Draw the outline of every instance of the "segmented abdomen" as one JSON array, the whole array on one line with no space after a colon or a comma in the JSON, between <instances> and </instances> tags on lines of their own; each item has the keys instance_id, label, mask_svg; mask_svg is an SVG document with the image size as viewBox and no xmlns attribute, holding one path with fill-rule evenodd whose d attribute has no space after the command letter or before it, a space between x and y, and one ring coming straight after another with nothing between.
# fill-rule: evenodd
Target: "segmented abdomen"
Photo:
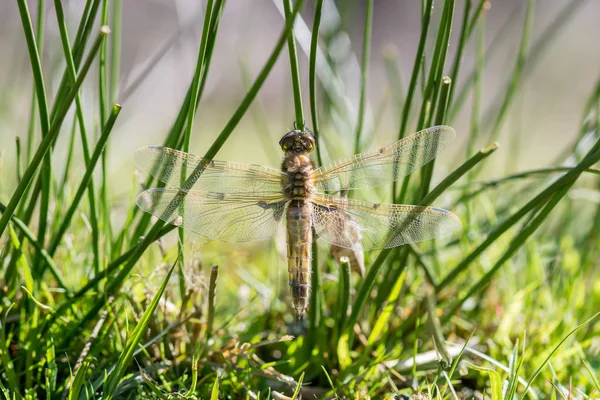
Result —
<instances>
[{"instance_id":1,"label":"segmented abdomen","mask_svg":"<svg viewBox=\"0 0 600 400\"><path fill-rule=\"evenodd\" d=\"M288 208L286 217L287 222L288 269L289 277L289 281L293 307L296 311L296 317L300 319L308 307L309 301L310 286L312 233L311 226L311 207L309 202L305 200L292 200Z\"/></svg>"}]
</instances>

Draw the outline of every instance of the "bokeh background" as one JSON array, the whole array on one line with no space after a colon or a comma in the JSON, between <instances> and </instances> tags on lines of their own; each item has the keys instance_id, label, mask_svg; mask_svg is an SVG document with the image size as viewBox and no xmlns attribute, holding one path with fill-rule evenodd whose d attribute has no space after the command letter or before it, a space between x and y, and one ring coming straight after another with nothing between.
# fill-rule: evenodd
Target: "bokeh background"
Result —
<instances>
[{"instance_id":1,"label":"bokeh background","mask_svg":"<svg viewBox=\"0 0 600 400\"><path fill-rule=\"evenodd\" d=\"M115 178L114 194L125 201L131 186L121 179L130 175L134 168L130 155L138 146L161 143L173 121L191 79L201 30L203 2L195 0L126 0L123 5L122 55L118 99L123 109L109 145L110 174ZM596 51L600 37L600 1L580 1L565 25L552 33L556 35L535 64L526 69L523 87L499 138L507 160L509 152L519 151L523 154L508 167L516 169L544 166L577 134L580 111L600 70L600 52ZM280 0L230 0L225 8L208 82L197 116L191 148L201 155L218 134L242 98L248 83L244 76L254 77L274 45L283 24ZM420 32L420 2L415 0L377 0L375 4L371 59L368 77L369 114L367 118L367 133L375 126L373 145L385 144L397 137L400 110L389 100L382 115L376 111L385 101L388 83L382 54L391 51L397 53L403 86L407 86ZM25 137L29 123L32 80L26 47L16 3L5 0L0 3L0 111L1 115L0 146L4 165L14 165L15 136ZM268 126L257 126L250 115L245 118L217 158L278 166L277 139L291 127L294 117L287 56L283 53L259 95L260 111L268 121ZM338 64L341 80L337 82L350 112L358 104L364 4L360 1L326 1L321 33L334 40L329 57ZM526 5L522 0L490 1L486 31L486 46L494 48L485 70L482 111L492 107L505 90L519 45ZM48 18L42 60L50 98L54 94L63 70L62 55L52 2L47 2ZM344 146L344 137L351 137L355 114L349 113L323 126L323 135L340 144L329 159L351 153L351 139ZM566 3L561 0L537 1L531 44L540 38ZM88 115L97 115L97 79L92 75L86 82L83 99ZM66 0L64 6L71 23L69 33L73 36L84 3ZM472 74L475 43L473 39L464 58L459 81ZM0 197L7 199L16 181L5 167L0 184ZM466 131L470 122L469 105L451 122L459 133ZM299 45L303 93L307 101L307 54ZM60 171L68 135L63 135L55 151L54 163ZM304 30L303 23L312 25L312 4L308 2L297 30L299 37ZM461 0L457 3L453 36L456 42L463 6ZM502 143L503 134L520 131L520 143ZM266 130L274 145L256 144L262 136L256 130ZM88 119L88 127L98 129L98 117ZM448 151L464 154L459 145ZM501 152L494 162L504 165ZM32 14L36 9L35 2L30 2ZM455 58L451 47L449 60Z\"/></svg>"}]
</instances>

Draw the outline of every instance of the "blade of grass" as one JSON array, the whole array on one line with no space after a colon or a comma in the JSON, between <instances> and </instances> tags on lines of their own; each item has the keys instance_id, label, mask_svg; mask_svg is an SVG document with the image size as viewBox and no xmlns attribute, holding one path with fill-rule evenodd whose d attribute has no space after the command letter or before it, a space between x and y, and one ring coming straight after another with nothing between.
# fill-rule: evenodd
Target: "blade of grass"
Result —
<instances>
[{"instance_id":1,"label":"blade of grass","mask_svg":"<svg viewBox=\"0 0 600 400\"><path fill-rule=\"evenodd\" d=\"M193 78L189 108L187 111L187 120L182 150L189 153L196 108L200 90L200 84L201 76L204 71L204 60L213 10L213 4L213 0L208 0L206 7L201 38L197 57L197 61ZM178 250L179 254L178 261L178 272L182 277L185 263L184 253L185 237L184 231L181 226L178 230L179 239L178 244ZM186 291L185 284L185 279L180 279L180 295L182 299L185 295ZM185 165L182 171L180 184L184 186L187 175ZM181 208L181 216L184 217L183 202ZM214 6L217 10L219 5L217 0L217 4Z\"/></svg>"},{"instance_id":2,"label":"blade of grass","mask_svg":"<svg viewBox=\"0 0 600 400\"><path fill-rule=\"evenodd\" d=\"M317 63L317 54L319 38L319 32L322 14L323 0L317 0L315 7L314 18L312 28L309 57L309 93L312 127L315 140L318 165L322 167L323 161L321 152L320 129L317 106L317 75L316 71ZM314 339L304 342L311 345L305 354L312 354L315 342L318 346L321 342L318 337L323 313L323 306L320 295L322 282L319 264L318 247L316 240L316 235L313 235L312 251L311 280L312 289L310 295L309 331L308 336Z\"/></svg>"},{"instance_id":3,"label":"blade of grass","mask_svg":"<svg viewBox=\"0 0 600 400\"><path fill-rule=\"evenodd\" d=\"M285 12L285 16L286 24L291 27L287 32L288 51L289 55L291 72L291 77L293 89L295 111L296 123L296 127L301 131L305 131L305 123L303 111L298 62L296 46L296 39L295 39L293 26L295 17L291 12L291 0L282 0ZM303 0L297 0L297 3L303 3Z\"/></svg>"},{"instance_id":4,"label":"blade of grass","mask_svg":"<svg viewBox=\"0 0 600 400\"><path fill-rule=\"evenodd\" d=\"M39 106L39 102L37 98L37 85L33 84L30 113L30 117L27 140L27 148L26 159L28 164L31 160L31 158L33 151L36 116L35 112L36 104ZM45 0L39 0L37 9L36 38L36 45L38 52L38 54L43 52L44 33L45 9Z\"/></svg>"},{"instance_id":5,"label":"blade of grass","mask_svg":"<svg viewBox=\"0 0 600 400\"><path fill-rule=\"evenodd\" d=\"M336 319L338 326L338 332L343 332L348 314L348 308L350 301L350 292L351 288L350 279L350 263L348 259L344 257L340 259L338 288L339 292L338 297L338 315Z\"/></svg>"},{"instance_id":6,"label":"blade of grass","mask_svg":"<svg viewBox=\"0 0 600 400\"><path fill-rule=\"evenodd\" d=\"M28 240L41 255L47 264L59 287L68 292L68 290L65 284L57 266L52 257L37 240L34 234L22 220L13 215L11 219L14 224ZM4 204L0 203L0 212L4 214L6 207ZM20 256L20 250L17 254ZM14 253L11 257L15 257Z\"/></svg>"},{"instance_id":7,"label":"blade of grass","mask_svg":"<svg viewBox=\"0 0 600 400\"><path fill-rule=\"evenodd\" d=\"M541 168L528 170L508 175L501 178L484 181L475 182L465 185L463 189L465 190L470 186L479 186L474 190L466 193L455 202L457 203L461 203L479 195L489 189L497 189L501 185L515 180L528 179L534 178L538 176L545 177L548 175L564 172L568 172L573 168L569 167L548 167L546 168ZM590 173L596 175L600 175L600 169L589 168L582 171L585 173Z\"/></svg>"},{"instance_id":8,"label":"blade of grass","mask_svg":"<svg viewBox=\"0 0 600 400\"><path fill-rule=\"evenodd\" d=\"M75 87L71 87L66 99L58 112L49 129L48 134L44 137L32 159L31 163L25 171L22 180L17 187L6 207L5 211L0 219L0 237L4 231L18 204L21 200L26 187L30 184L37 169L40 165L45 155L50 148L54 140L58 135L63 121L68 111L70 104L74 99L99 48L105 37L110 31L108 27L101 27L99 35L86 60L78 77Z\"/></svg>"},{"instance_id":9,"label":"blade of grass","mask_svg":"<svg viewBox=\"0 0 600 400\"><path fill-rule=\"evenodd\" d=\"M320 133L318 120L317 99L316 69L317 61L317 55L319 31L322 13L323 0L317 0L315 8L314 19L312 29L309 59L309 93L312 125L313 133L315 137L318 166L322 166L323 162L321 152L319 138Z\"/></svg>"},{"instance_id":10,"label":"blade of grass","mask_svg":"<svg viewBox=\"0 0 600 400\"><path fill-rule=\"evenodd\" d=\"M463 52L466 46L468 40L468 36L469 20L471 9L471 0L465 0L463 11L463 19L461 25L461 29L459 37L459 41L457 47L450 75L451 82L457 82L458 75L461 65ZM453 94L455 89L455 85L451 86L448 95L448 104L452 103ZM480 1L480 5L482 5L484 1Z\"/></svg>"},{"instance_id":11,"label":"blade of grass","mask_svg":"<svg viewBox=\"0 0 600 400\"><path fill-rule=\"evenodd\" d=\"M211 391L211 395L210 399L213 400L218 400L219 398L219 379L217 375L217 378L216 378Z\"/></svg>"},{"instance_id":12,"label":"blade of grass","mask_svg":"<svg viewBox=\"0 0 600 400\"><path fill-rule=\"evenodd\" d=\"M119 92L120 66L121 52L121 42L122 20L122 0L113 0L112 25L111 23L112 31L111 49L110 88L110 93L109 100L111 104L118 103L117 99Z\"/></svg>"},{"instance_id":13,"label":"blade of grass","mask_svg":"<svg viewBox=\"0 0 600 400\"><path fill-rule=\"evenodd\" d=\"M373 0L367 0L365 7L364 27L361 69L360 92L358 115L355 136L354 154L360 153L361 145L361 136L363 128L364 115L366 102L366 92L368 69L370 58L371 39L373 16Z\"/></svg>"},{"instance_id":14,"label":"blade of grass","mask_svg":"<svg viewBox=\"0 0 600 400\"><path fill-rule=\"evenodd\" d=\"M72 49L75 65L78 69L83 57L85 48L94 26L96 17L100 6L101 0L88 0L83 13L78 27L78 31L76 35ZM69 82L69 78L68 65L63 74L59 87L55 96L55 100L50 115L50 120L54 121L60 109L64 106L63 103L72 87L72 86Z\"/></svg>"},{"instance_id":15,"label":"blade of grass","mask_svg":"<svg viewBox=\"0 0 600 400\"><path fill-rule=\"evenodd\" d=\"M102 134L98 141L90 159L86 166L86 170L81 182L68 210L65 214L62 222L56 234L52 239L49 246L49 254L54 255L60 244L64 235L70 225L73 216L79 207L79 204L92 178L93 173L97 163L106 146L108 140L121 109L121 105L115 104L103 129Z\"/></svg>"},{"instance_id":16,"label":"blade of grass","mask_svg":"<svg viewBox=\"0 0 600 400\"><path fill-rule=\"evenodd\" d=\"M97 275L100 270L100 230L98 222L95 187L94 187L93 174L89 179L87 195L88 193L89 211L92 238L93 268ZM69 43L69 38L61 0L55 0L54 3L58 26L65 59L67 64L66 71L67 69L69 84L76 85L77 77L75 62ZM79 128L83 157L86 166L90 164L90 155L84 116L80 96L76 93L75 100L76 109L75 112ZM54 238L63 237L60 228L52 234ZM55 254L56 249L52 250L52 240L49 247L51 255ZM62 224L66 230L68 223L65 227L64 217L60 219L64 222Z\"/></svg>"},{"instance_id":17,"label":"blade of grass","mask_svg":"<svg viewBox=\"0 0 600 400\"><path fill-rule=\"evenodd\" d=\"M395 307L397 299L399 298L406 274L406 268L397 268L401 271L398 278L394 282L394 284L388 292L389 294L385 303L385 304L374 323L367 340L367 343L371 346L375 345L378 340L380 339L383 334ZM406 262L401 262L401 265L406 265Z\"/></svg>"},{"instance_id":18,"label":"blade of grass","mask_svg":"<svg viewBox=\"0 0 600 400\"><path fill-rule=\"evenodd\" d=\"M211 339L213 329L215 312L215 305L216 285L218 274L219 269L217 265L212 267L209 282L208 300L207 321L206 341Z\"/></svg>"},{"instance_id":19,"label":"blade of grass","mask_svg":"<svg viewBox=\"0 0 600 400\"><path fill-rule=\"evenodd\" d=\"M107 163L110 146L107 144L101 155L101 176L99 201L100 205L99 209L102 220L102 226L106 240L104 242L106 249L106 254L111 254L112 235L112 231L110 215L111 206L109 202L109 198L107 182L108 178L108 168ZM106 124L107 118L108 104L107 106L108 96L107 69L107 54L108 40L104 40L101 45L99 54L98 85L98 97L99 117L100 125ZM102 0L101 25L108 26L109 22L109 0ZM94 266L98 269L98 263ZM99 269L94 272L98 273Z\"/></svg>"},{"instance_id":20,"label":"blade of grass","mask_svg":"<svg viewBox=\"0 0 600 400\"><path fill-rule=\"evenodd\" d=\"M46 93L44 79L39 52L27 3L25 0L19 0L17 3L26 40L34 81L40 124L42 139L49 135L49 122ZM49 204L52 169L50 152L45 153L43 159L43 166L40 173L42 183L40 200L40 204L38 228L38 239L43 246L45 240L49 210ZM33 269L36 270L41 258L37 252L33 264ZM0 228L0 237L2 232Z\"/></svg>"},{"instance_id":21,"label":"blade of grass","mask_svg":"<svg viewBox=\"0 0 600 400\"><path fill-rule=\"evenodd\" d=\"M442 80L440 89L441 93L438 106L437 107L437 114L435 122L435 125L443 125L445 122L445 116L448 105L449 95L452 86L452 82L449 77L444 77ZM420 192L415 199L417 201L425 196L429 191L435 163L435 159L434 159L421 168L421 173Z\"/></svg>"},{"instance_id":22,"label":"blade of grass","mask_svg":"<svg viewBox=\"0 0 600 400\"><path fill-rule=\"evenodd\" d=\"M45 331L46 327L54 323L58 317L63 315L65 311L72 307L75 303L88 293L91 289L96 287L105 278L117 279L111 275L120 268L122 264L129 260L139 249L143 242L141 242L131 247L128 251L127 251L113 261L109 263L100 275L96 276L87 282L84 286L71 296L67 301L63 303L49 319L45 321L45 327L41 331ZM169 225L162 229L157 236L157 240L177 228L173 225Z\"/></svg>"},{"instance_id":23,"label":"blade of grass","mask_svg":"<svg viewBox=\"0 0 600 400\"><path fill-rule=\"evenodd\" d=\"M79 394L86 379L87 372L91 362L84 361L81 366L77 371L74 377L72 377L72 383L70 389L68 393L68 400L72 400L79 399Z\"/></svg>"},{"instance_id":24,"label":"blade of grass","mask_svg":"<svg viewBox=\"0 0 600 400\"><path fill-rule=\"evenodd\" d=\"M523 394L519 399L522 400L527 396L528 389L529 389L532 383L539 374L544 367L549 361L550 359L558 350L565 342L565 341L579 330L589 324L600 315L600 311L590 318L570 331L552 350L545 359L543 363L536 369L529 381L528 381Z\"/></svg>"},{"instance_id":25,"label":"blade of grass","mask_svg":"<svg viewBox=\"0 0 600 400\"><path fill-rule=\"evenodd\" d=\"M440 25L437 37L433 56L425 88L423 94L423 98L417 124L417 131L425 128L426 121L430 120L429 115L433 115L433 108L436 104L437 94L440 90L441 81L449 43L455 2L454 0L445 0ZM402 185L399 196L394 199L394 203L404 203L411 178L410 174L402 180ZM433 169L433 160L430 164ZM394 197L396 193L394 190Z\"/></svg>"},{"instance_id":26,"label":"blade of grass","mask_svg":"<svg viewBox=\"0 0 600 400\"><path fill-rule=\"evenodd\" d=\"M131 362L134 352L140 342L164 292L175 267L175 262L171 267L154 297L135 328L125 347L121 353L117 362L113 369L108 375L104 385L103 398L112 399L121 380L127 368Z\"/></svg>"},{"instance_id":27,"label":"blade of grass","mask_svg":"<svg viewBox=\"0 0 600 400\"><path fill-rule=\"evenodd\" d=\"M6 318L10 310L14 304L11 304L6 310L2 322L2 326L0 326L0 364L3 365L4 375L6 384L11 393L18 399L22 398L20 394L20 387L19 380L16 373L11 355L7 346L6 329Z\"/></svg>"},{"instance_id":28,"label":"blade of grass","mask_svg":"<svg viewBox=\"0 0 600 400\"><path fill-rule=\"evenodd\" d=\"M21 180L22 176L21 163L22 165L21 144L20 138L18 135L15 139L16 155L16 178L18 183Z\"/></svg>"},{"instance_id":29,"label":"blade of grass","mask_svg":"<svg viewBox=\"0 0 600 400\"><path fill-rule=\"evenodd\" d=\"M406 99L401 112L402 115L398 138L399 140L405 137L412 101L417 84L418 77L423 60L428 32L431 19L431 13L433 6L433 0L425 0L427 1L424 6L424 13L421 20L421 27L420 38L416 55ZM395 197L396 190L393 191Z\"/></svg>"},{"instance_id":30,"label":"blade of grass","mask_svg":"<svg viewBox=\"0 0 600 400\"><path fill-rule=\"evenodd\" d=\"M304 343L310 344L311 347L308 354L312 354L312 345L321 343L318 336L321 327L323 315L322 280L321 272L319 264L318 246L316 240L316 235L313 235L312 252L311 281L310 306L309 321L310 323L308 336L313 338L313 340L308 340Z\"/></svg>"},{"instance_id":31,"label":"blade of grass","mask_svg":"<svg viewBox=\"0 0 600 400\"><path fill-rule=\"evenodd\" d=\"M502 381L501 377L499 373L493 369L489 368L481 367L468 362L466 363L469 367L478 371L487 373L490 379L491 387L490 386L491 392L491 400L503 400L502 393Z\"/></svg>"}]
</instances>

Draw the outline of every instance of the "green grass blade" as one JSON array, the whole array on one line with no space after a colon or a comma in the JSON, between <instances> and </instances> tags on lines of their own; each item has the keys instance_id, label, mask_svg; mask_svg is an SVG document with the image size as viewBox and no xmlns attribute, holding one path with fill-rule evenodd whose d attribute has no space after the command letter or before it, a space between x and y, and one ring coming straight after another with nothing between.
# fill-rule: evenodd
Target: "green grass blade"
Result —
<instances>
[{"instance_id":1,"label":"green grass blade","mask_svg":"<svg viewBox=\"0 0 600 400\"><path fill-rule=\"evenodd\" d=\"M502 395L502 380L500 374L496 371L492 369L478 366L468 362L466 363L469 367L478 371L487 373L490 379L491 387L491 400L503 400Z\"/></svg>"},{"instance_id":2,"label":"green grass blade","mask_svg":"<svg viewBox=\"0 0 600 400\"><path fill-rule=\"evenodd\" d=\"M109 102L112 104L118 103L117 98L118 98L121 60L122 12L122 0L113 0L113 5L112 22L111 26L112 30L111 51L110 86Z\"/></svg>"},{"instance_id":3,"label":"green grass blade","mask_svg":"<svg viewBox=\"0 0 600 400\"><path fill-rule=\"evenodd\" d=\"M451 71L450 76L451 82L457 82L457 80L461 65L463 52L466 46L468 39L469 33L469 19L471 11L471 0L465 0L464 4L463 13L463 19L461 25L461 29L457 46L456 52L454 56L454 60ZM455 89L455 84L450 89L448 96L448 104L452 103L453 94ZM484 1L480 1L481 6Z\"/></svg>"},{"instance_id":4,"label":"green grass blade","mask_svg":"<svg viewBox=\"0 0 600 400\"><path fill-rule=\"evenodd\" d=\"M302 383L304 378L304 372L303 372L298 380L296 387L293 394L292 395L291 399L294 400L298 399L302 387Z\"/></svg>"},{"instance_id":5,"label":"green grass blade","mask_svg":"<svg viewBox=\"0 0 600 400\"><path fill-rule=\"evenodd\" d=\"M417 131L426 128L426 125L431 125L437 100L438 93L443 89L442 76L447 54L450 38L455 5L455 0L447 0L445 1L434 51L432 62L423 95L423 98L417 124ZM424 167L423 171L422 187L423 191L419 192L415 200L424 195L429 187L429 183L427 176L431 176L434 166L435 160L433 160ZM407 175L402 181L402 186L399 196L395 199L394 203L404 203L408 191L411 175ZM446 96L452 82L446 82ZM446 104L442 104L443 110L440 115L445 115L445 108Z\"/></svg>"},{"instance_id":6,"label":"green grass blade","mask_svg":"<svg viewBox=\"0 0 600 400\"><path fill-rule=\"evenodd\" d=\"M209 28L211 24L211 18L213 13L213 0L208 0L206 7L200 44L197 56L197 61L192 81L190 102L187 112L187 120L182 150L189 153L196 108L200 90L201 75L207 70L204 69L205 61L205 56L209 33ZM180 227L178 230L179 239L178 244L179 253L178 262L178 271L182 277L185 263L185 254L184 250L185 242L185 238L184 229ZM186 291L185 286L185 280L180 279L180 295L182 299L185 295ZM185 166L182 171L181 180L180 184L184 186L187 174ZM181 205L181 216L184 217L184 209ZM216 10L219 6L218 4L214 6Z\"/></svg>"},{"instance_id":7,"label":"green grass blade","mask_svg":"<svg viewBox=\"0 0 600 400\"><path fill-rule=\"evenodd\" d=\"M24 222L15 216L11 219L14 224L28 240L33 245L36 250L38 250L50 269L52 274L60 288L68 292L66 286L55 262L50 255L37 240L34 233L32 232ZM4 204L0 203L0 212L5 213L6 207ZM12 257L17 256L17 260L20 256L20 252L18 253L13 253Z\"/></svg>"},{"instance_id":8,"label":"green grass blade","mask_svg":"<svg viewBox=\"0 0 600 400\"><path fill-rule=\"evenodd\" d=\"M424 14L421 20L421 27L420 38L416 55L406 99L403 105L401 123L398 138L399 140L405 137L413 98L416 88L420 70L422 66L429 26L431 21L431 14L433 6L433 0L425 0L427 1L424 7ZM396 193L395 189L393 193Z\"/></svg>"},{"instance_id":9,"label":"green grass blade","mask_svg":"<svg viewBox=\"0 0 600 400\"><path fill-rule=\"evenodd\" d=\"M285 12L285 17L286 25L290 27L287 31L287 38L289 58L290 59L291 77L293 89L296 122L296 128L304 132L305 126L305 122L302 104L302 98L299 73L298 60L296 46L296 41L293 28L296 14L292 14L291 0L282 0ZM302 0L297 0L296 5L302 5L304 1Z\"/></svg>"},{"instance_id":10,"label":"green grass blade","mask_svg":"<svg viewBox=\"0 0 600 400\"><path fill-rule=\"evenodd\" d=\"M31 158L33 151L35 124L36 120L35 113L36 104L40 104L37 98L37 91L36 84L34 84L32 93L30 113L30 117L27 140L27 148L26 159L28 164L31 160ZM37 10L36 35L36 45L38 54L43 51L44 33L45 27L44 23L46 15L45 10L45 0L39 0Z\"/></svg>"},{"instance_id":11,"label":"green grass blade","mask_svg":"<svg viewBox=\"0 0 600 400\"><path fill-rule=\"evenodd\" d=\"M381 311L372 328L367 340L368 344L372 346L375 345L385 331L385 329L394 310L396 302L399 298L406 274L406 268L401 268L401 271L389 293L385 306Z\"/></svg>"},{"instance_id":12,"label":"green grass blade","mask_svg":"<svg viewBox=\"0 0 600 400\"><path fill-rule=\"evenodd\" d=\"M31 163L25 171L22 180L17 187L6 207L5 211L0 219L0 237L4 231L18 204L21 200L26 188L30 184L37 169L41 164L42 160L53 142L60 132L60 128L71 103L74 99L84 79L99 48L105 37L111 31L106 27L102 27L99 35L82 68L75 86L71 87L66 100L53 121L49 129L48 134L44 137L32 159Z\"/></svg>"},{"instance_id":13,"label":"green grass blade","mask_svg":"<svg viewBox=\"0 0 600 400\"><path fill-rule=\"evenodd\" d=\"M348 306L350 302L350 292L351 288L350 279L350 261L346 258L340 259L339 274L339 280L338 287L339 285L338 308L338 315L336 319L338 326L338 332L343 332L348 314Z\"/></svg>"},{"instance_id":14,"label":"green grass blade","mask_svg":"<svg viewBox=\"0 0 600 400\"><path fill-rule=\"evenodd\" d=\"M0 363L3 367L5 382L7 388L16 398L20 399L20 384L15 369L14 364L7 345L6 331L6 318L11 307L8 307L3 317L0 328Z\"/></svg>"},{"instance_id":15,"label":"green grass blade","mask_svg":"<svg viewBox=\"0 0 600 400\"><path fill-rule=\"evenodd\" d=\"M94 27L96 17L102 0L88 0L80 21L77 34L72 47L73 49L73 57L76 66L78 69L84 54L85 48ZM65 69L59 87L55 96L55 100L50 115L50 120L54 121L59 111L64 105L63 103L67 97L70 89L69 78L68 79L69 73L67 69Z\"/></svg>"},{"instance_id":16,"label":"green grass blade","mask_svg":"<svg viewBox=\"0 0 600 400\"><path fill-rule=\"evenodd\" d=\"M443 125L445 122L446 111L448 106L449 94L452 86L452 81L447 76L442 79L440 91L441 91L438 107L437 105L437 115L435 121L435 125ZM420 194L416 196L415 201L417 201L425 196L429 191L435 163L435 159L434 159L421 168Z\"/></svg>"},{"instance_id":17,"label":"green grass blade","mask_svg":"<svg viewBox=\"0 0 600 400\"><path fill-rule=\"evenodd\" d=\"M523 394L520 398L520 400L523 400L527 395L528 390L532 383L552 357L560 348L566 341L569 338L578 331L589 324L600 315L600 311L590 318L570 331L552 350L548 355L543 362L535 371L529 381L528 381Z\"/></svg>"},{"instance_id":18,"label":"green grass blade","mask_svg":"<svg viewBox=\"0 0 600 400\"><path fill-rule=\"evenodd\" d=\"M19 0L18 5L30 59L30 64L32 68L36 95L35 97L37 101L42 139L48 135L49 127L49 121L45 85L39 52L34 34L33 27L26 0ZM43 167L41 171L42 189L40 199L40 206L38 228L38 239L43 244L45 240L49 210L51 178L52 174L51 157L48 151L43 158ZM37 270L37 265L40 261L39 254L37 254L32 267ZM2 232L0 228L0 237Z\"/></svg>"},{"instance_id":19,"label":"green grass blade","mask_svg":"<svg viewBox=\"0 0 600 400\"><path fill-rule=\"evenodd\" d=\"M112 242L112 229L110 216L111 209L108 197L109 196L107 184L108 176L108 168L107 163L109 146L106 146L101 155L101 176L99 201L100 205L99 209L102 220L102 227L106 238L105 243L107 254L111 254L110 246ZM106 123L107 119L106 114L108 110L107 102L108 96L107 67L107 54L108 40L104 40L101 45L98 59L99 63L98 74L98 96L99 118L101 125ZM108 26L109 22L109 0L102 0L101 26ZM97 268L95 272L99 272L99 266L96 262L95 267Z\"/></svg>"},{"instance_id":20,"label":"green grass blade","mask_svg":"<svg viewBox=\"0 0 600 400\"><path fill-rule=\"evenodd\" d=\"M79 399L80 392L82 387L86 380L87 372L90 366L90 362L84 361L79 368L76 373L74 377L72 377L72 382L70 386L70 389L68 393L68 400L72 400Z\"/></svg>"},{"instance_id":21,"label":"green grass blade","mask_svg":"<svg viewBox=\"0 0 600 400\"><path fill-rule=\"evenodd\" d=\"M176 264L174 263L167 274L157 292L135 328L125 347L121 353L117 362L113 370L109 373L104 385L103 398L112 399L123 376L132 359L133 354L144 334L151 319L166 288Z\"/></svg>"},{"instance_id":22,"label":"green grass blade","mask_svg":"<svg viewBox=\"0 0 600 400\"><path fill-rule=\"evenodd\" d=\"M16 155L16 178L18 183L21 180L22 174L21 166L22 164L21 141L19 136L18 135L15 139Z\"/></svg>"},{"instance_id":23,"label":"green grass blade","mask_svg":"<svg viewBox=\"0 0 600 400\"><path fill-rule=\"evenodd\" d=\"M89 184L98 160L103 153L109 137L121 109L121 105L114 105L111 113L103 129L102 134L86 167L86 171L72 202L64 217L60 227L49 245L49 254L53 255L56 251L71 222L73 216L77 210L80 202Z\"/></svg>"},{"instance_id":24,"label":"green grass blade","mask_svg":"<svg viewBox=\"0 0 600 400\"><path fill-rule=\"evenodd\" d=\"M41 129L43 137L47 135L49 130L49 121L47 105L46 92L43 74L37 41L35 37L32 22L26 0L18 0L17 2L25 36L31 66L33 75L35 90ZM43 24L38 21L38 29L43 29ZM42 35L37 37L41 39ZM40 31L38 34L43 35Z\"/></svg>"},{"instance_id":25,"label":"green grass blade","mask_svg":"<svg viewBox=\"0 0 600 400\"><path fill-rule=\"evenodd\" d=\"M430 289L426 296L425 301L428 325L434 344L436 351L441 357L440 364L443 369L447 369L452 365L453 361L446 347L446 341L443 335L441 324L437 314L437 305L434 291Z\"/></svg>"},{"instance_id":26,"label":"green grass blade","mask_svg":"<svg viewBox=\"0 0 600 400\"><path fill-rule=\"evenodd\" d=\"M213 329L215 313L215 306L216 284L219 270L218 266L213 266L211 270L209 281L208 302L207 319L207 326L206 337L208 341L211 338Z\"/></svg>"},{"instance_id":27,"label":"green grass blade","mask_svg":"<svg viewBox=\"0 0 600 400\"><path fill-rule=\"evenodd\" d=\"M373 16L373 0L366 0L364 22L363 43L361 68L360 93L357 122L355 136L355 140L354 153L359 153L361 148L361 136L363 128L365 108L366 106L366 93L368 69L370 58L371 39Z\"/></svg>"},{"instance_id":28,"label":"green grass blade","mask_svg":"<svg viewBox=\"0 0 600 400\"><path fill-rule=\"evenodd\" d=\"M54 3L62 46L67 66L66 69L70 85L75 85L77 78L77 73L75 63L71 49L62 3L60 0L55 0ZM90 176L88 186L88 199L90 210L90 221L92 237L93 267L95 273L99 273L100 267L100 236L99 238L100 230L98 222L96 199L93 176ZM80 95L76 93L75 100L76 109L75 111L79 129L84 162L87 166L90 161L90 155L83 109L81 102ZM60 230L53 232L53 237L62 236ZM52 250L53 245L50 241L50 254L54 254L56 249ZM64 218L61 218L63 221L64 226Z\"/></svg>"},{"instance_id":29,"label":"green grass blade","mask_svg":"<svg viewBox=\"0 0 600 400\"><path fill-rule=\"evenodd\" d=\"M318 166L322 166L323 164L319 139L320 132L319 129L317 103L317 88L316 77L317 53L318 47L319 31L322 13L323 0L317 0L312 28L311 43L309 57L309 93L312 125L312 129L315 136Z\"/></svg>"}]
</instances>

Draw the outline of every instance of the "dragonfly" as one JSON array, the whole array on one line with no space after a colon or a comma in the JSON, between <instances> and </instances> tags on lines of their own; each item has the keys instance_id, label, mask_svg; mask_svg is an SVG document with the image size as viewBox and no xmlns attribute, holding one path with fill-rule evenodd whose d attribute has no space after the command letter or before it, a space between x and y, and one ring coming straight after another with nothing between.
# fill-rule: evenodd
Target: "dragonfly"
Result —
<instances>
[{"instance_id":1,"label":"dragonfly","mask_svg":"<svg viewBox=\"0 0 600 400\"><path fill-rule=\"evenodd\" d=\"M309 305L313 232L324 241L342 248L363 251L388 248L435 238L461 229L460 219L449 211L434 207L411 205L373 203L343 196L349 191L379 186L399 180L436 157L457 134L450 126L436 126L418 132L384 147L352 156L329 165L316 168L310 156L317 146L315 137L310 130L291 130L282 137L279 144L284 154L281 169L253 164L212 160L169 148L158 146L146 146L135 151L134 162L166 186L147 189L137 196L136 203L142 210L172 224L180 226L210 240L236 243L263 240L273 237L284 220L287 228L287 257L291 304L297 319L301 320Z\"/></svg>"}]
</instances>

